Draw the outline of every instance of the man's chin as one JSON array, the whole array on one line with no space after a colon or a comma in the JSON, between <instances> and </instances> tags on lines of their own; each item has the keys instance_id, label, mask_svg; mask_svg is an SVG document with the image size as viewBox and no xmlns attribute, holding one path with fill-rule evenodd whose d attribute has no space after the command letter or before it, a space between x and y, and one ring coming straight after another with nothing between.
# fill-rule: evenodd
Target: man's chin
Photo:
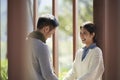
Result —
<instances>
[{"instance_id":1,"label":"man's chin","mask_svg":"<svg viewBox=\"0 0 120 80\"><path fill-rule=\"evenodd\" d=\"M52 36L48 36L47 39L50 38L52 38Z\"/></svg>"}]
</instances>

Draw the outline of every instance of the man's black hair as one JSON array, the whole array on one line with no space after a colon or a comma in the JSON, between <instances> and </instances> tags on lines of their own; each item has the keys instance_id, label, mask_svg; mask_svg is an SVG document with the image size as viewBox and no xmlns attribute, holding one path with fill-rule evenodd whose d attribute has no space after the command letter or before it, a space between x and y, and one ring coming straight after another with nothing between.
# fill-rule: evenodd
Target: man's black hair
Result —
<instances>
[{"instance_id":1,"label":"man's black hair","mask_svg":"<svg viewBox=\"0 0 120 80\"><path fill-rule=\"evenodd\" d=\"M51 17L40 17L38 20L37 25L37 29L42 29L43 27L48 26L51 28L49 29L53 29L57 27L58 25L59 27L59 24L55 17L53 15L51 19Z\"/></svg>"}]
</instances>

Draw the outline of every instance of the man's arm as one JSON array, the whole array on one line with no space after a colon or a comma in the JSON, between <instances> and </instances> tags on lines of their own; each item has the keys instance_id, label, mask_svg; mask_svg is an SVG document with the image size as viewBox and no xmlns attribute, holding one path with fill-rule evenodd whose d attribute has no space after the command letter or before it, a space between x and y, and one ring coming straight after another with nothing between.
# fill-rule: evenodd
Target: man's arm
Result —
<instances>
[{"instance_id":1,"label":"man's arm","mask_svg":"<svg viewBox=\"0 0 120 80\"><path fill-rule=\"evenodd\" d=\"M51 67L49 59L49 51L47 45L42 45L42 46L38 44L36 50L36 52L38 56L37 57L40 67L42 74L43 78L46 80L58 80Z\"/></svg>"}]
</instances>

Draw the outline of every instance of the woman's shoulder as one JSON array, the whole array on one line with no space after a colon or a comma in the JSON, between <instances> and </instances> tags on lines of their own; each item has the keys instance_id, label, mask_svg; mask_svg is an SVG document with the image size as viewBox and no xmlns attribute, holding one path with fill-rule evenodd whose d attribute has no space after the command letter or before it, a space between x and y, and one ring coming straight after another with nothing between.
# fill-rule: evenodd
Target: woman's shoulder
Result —
<instances>
[{"instance_id":1,"label":"woman's shoulder","mask_svg":"<svg viewBox=\"0 0 120 80\"><path fill-rule=\"evenodd\" d=\"M97 51L102 52L101 48L97 46L97 47L94 48L96 52Z\"/></svg>"},{"instance_id":2,"label":"woman's shoulder","mask_svg":"<svg viewBox=\"0 0 120 80\"><path fill-rule=\"evenodd\" d=\"M95 46L94 51L97 55L102 55L102 51L100 47L96 47Z\"/></svg>"}]
</instances>

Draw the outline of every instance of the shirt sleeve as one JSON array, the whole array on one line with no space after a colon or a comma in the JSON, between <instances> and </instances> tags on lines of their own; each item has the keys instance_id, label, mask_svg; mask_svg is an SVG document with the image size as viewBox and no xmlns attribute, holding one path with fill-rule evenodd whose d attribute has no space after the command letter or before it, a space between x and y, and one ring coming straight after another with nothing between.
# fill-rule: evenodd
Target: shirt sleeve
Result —
<instances>
[{"instance_id":1,"label":"shirt sleeve","mask_svg":"<svg viewBox=\"0 0 120 80\"><path fill-rule=\"evenodd\" d=\"M101 77L104 71L103 61L102 52L101 50L96 50L95 52L95 56L94 54L90 63L90 67L89 71L78 79L79 80L96 80Z\"/></svg>"},{"instance_id":2,"label":"shirt sleeve","mask_svg":"<svg viewBox=\"0 0 120 80\"><path fill-rule=\"evenodd\" d=\"M36 52L38 56L37 56L38 62L39 62L39 66L40 66L41 72L44 79L46 80L58 80L57 76L54 74L53 70L52 71L51 64L50 64L50 60L49 60L50 56L49 56L49 50L48 50L48 46L47 45L42 45L42 47L40 47L40 45L37 46L37 48L36 48ZM41 49L40 48L41 48Z\"/></svg>"}]
</instances>

